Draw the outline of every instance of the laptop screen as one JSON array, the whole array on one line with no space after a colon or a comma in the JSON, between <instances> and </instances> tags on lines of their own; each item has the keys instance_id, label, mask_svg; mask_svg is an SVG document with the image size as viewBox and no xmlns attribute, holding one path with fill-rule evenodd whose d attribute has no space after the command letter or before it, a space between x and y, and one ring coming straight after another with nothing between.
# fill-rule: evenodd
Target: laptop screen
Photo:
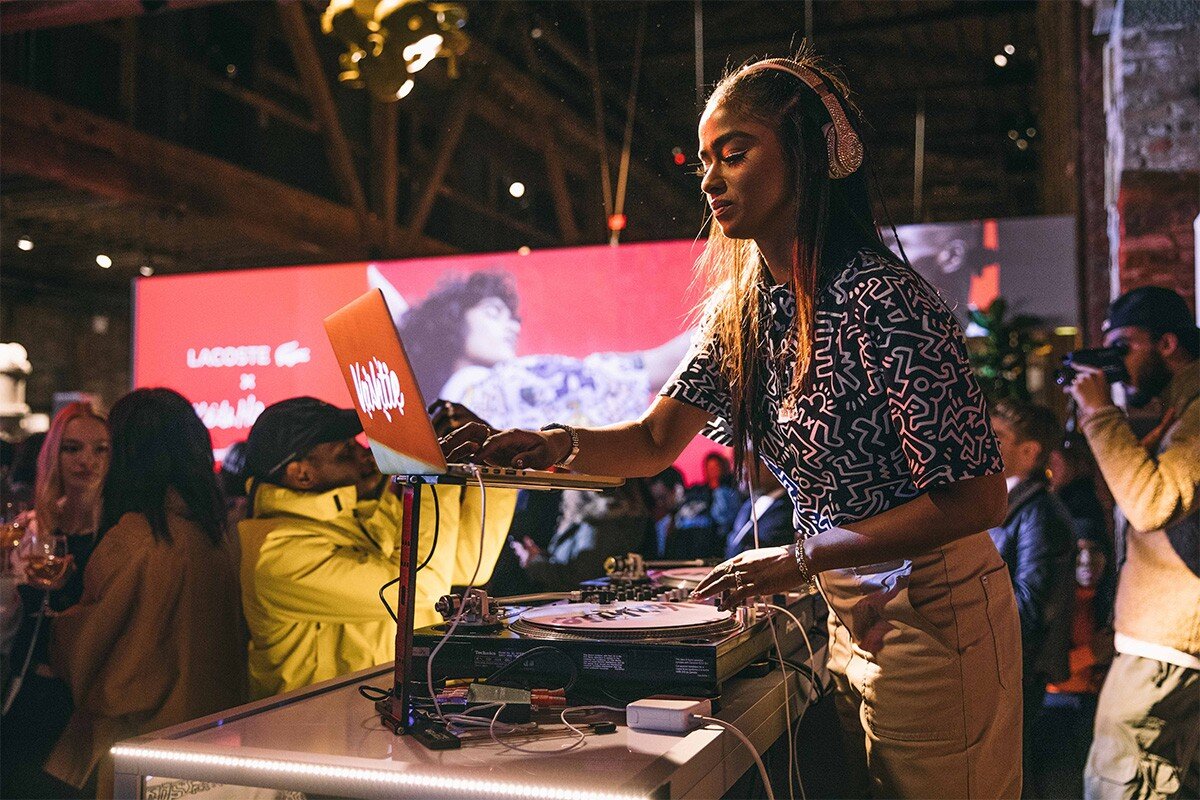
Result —
<instances>
[{"instance_id":1,"label":"laptop screen","mask_svg":"<svg viewBox=\"0 0 1200 800\"><path fill-rule=\"evenodd\" d=\"M439 475L446 473L446 463L425 408L425 404L381 291L374 288L325 319L324 326L380 471L391 475Z\"/></svg>"}]
</instances>

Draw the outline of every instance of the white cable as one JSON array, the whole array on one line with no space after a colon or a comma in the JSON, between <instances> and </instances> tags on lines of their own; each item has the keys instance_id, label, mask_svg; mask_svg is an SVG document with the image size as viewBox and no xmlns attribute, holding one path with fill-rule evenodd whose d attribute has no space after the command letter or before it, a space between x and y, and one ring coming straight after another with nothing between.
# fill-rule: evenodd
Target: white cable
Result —
<instances>
[{"instance_id":1,"label":"white cable","mask_svg":"<svg viewBox=\"0 0 1200 800\"><path fill-rule=\"evenodd\" d=\"M815 658L810 641L805 629L796 615L786 608L778 605L765 603L765 607L779 611L788 616L796 625L805 643L809 655L808 662L813 671L812 676L809 680L809 689L805 693L805 702L797 718L797 724L811 704L816 679L814 663ZM794 764L794 754L792 750L792 744L794 740L791 719L789 715L787 725L789 737L789 777L794 772L798 783L802 800L806 800L806 794L799 773L798 765ZM776 650L786 682L786 663L783 658L776 640ZM789 693L785 684L785 707ZM771 621L773 637L775 633L772 619ZM800 678L804 679L802 675L796 670Z\"/></svg>"},{"instance_id":2,"label":"white cable","mask_svg":"<svg viewBox=\"0 0 1200 800\"><path fill-rule=\"evenodd\" d=\"M777 659L781 670L785 707L785 730L787 734L788 774L788 782L789 800L795 800L795 744L791 726L792 718L790 703L790 693L787 683L787 672L773 617L768 620ZM754 474L748 476L748 484L751 506L750 513L755 550L761 546L758 526L757 499L756 495L757 467ZM801 782L801 797L806 799L803 787ZM758 460L756 454L755 460L757 466Z\"/></svg>"},{"instance_id":3,"label":"white cable","mask_svg":"<svg viewBox=\"0 0 1200 800\"><path fill-rule=\"evenodd\" d=\"M756 763L766 792L767 800L775 800L764 762L751 741L733 724L717 718L703 715L692 715L693 719L701 721L705 723L718 725L736 736L744 744Z\"/></svg>"},{"instance_id":4,"label":"white cable","mask_svg":"<svg viewBox=\"0 0 1200 800\"><path fill-rule=\"evenodd\" d=\"M440 721L446 723L446 718L442 711L433 687L432 668L435 657L455 631L467 607L467 599L481 568L485 548L486 528L486 509L487 497L481 472L478 465L473 464L468 467L473 473L479 484L481 495L480 549L476 565L471 578L463 592L462 601L449 629L434 648L427 660L426 669L427 687L436 713ZM436 485L430 488L436 492Z\"/></svg>"},{"instance_id":5,"label":"white cable","mask_svg":"<svg viewBox=\"0 0 1200 800\"><path fill-rule=\"evenodd\" d=\"M625 709L611 706L599 705L580 706L564 708L560 714L560 718L564 725L572 731L577 737L567 744L558 748L548 750L527 748L505 742L497 737L495 731L495 726L499 716L507 704L501 702L488 727L490 737L497 744L508 749L524 753L542 755L563 753L574 749L585 742L586 736L583 731L567 721L566 715L571 712L587 710L610 710L624 713ZM509 726L514 729L506 732L515 732L519 731L519 726ZM490 704L476 708L489 708Z\"/></svg>"}]
</instances>

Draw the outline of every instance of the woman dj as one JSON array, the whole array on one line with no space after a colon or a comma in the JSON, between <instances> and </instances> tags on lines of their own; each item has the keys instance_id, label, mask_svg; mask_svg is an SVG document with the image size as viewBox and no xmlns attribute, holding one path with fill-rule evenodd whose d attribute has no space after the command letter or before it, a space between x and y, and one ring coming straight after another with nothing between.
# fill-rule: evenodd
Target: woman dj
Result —
<instances>
[{"instance_id":1,"label":"woman dj","mask_svg":"<svg viewBox=\"0 0 1200 800\"><path fill-rule=\"evenodd\" d=\"M797 58L760 61L733 72L718 84L699 123L702 188L715 219L701 262L710 292L696 345L648 411L638 421L585 430L553 425L539 432L462 429L451 457L524 467L567 466L590 473L644 477L666 468L701 429L732 446L739 469L760 458L772 469L794 500L797 544L748 550L716 567L695 592L700 598L721 595L726 605L819 581L831 607L831 668L839 679L839 710L875 797L1015 797L1020 794L1021 684L1018 618L1008 573L985 530L1005 514L1002 465L980 389L972 377L960 328L935 291L879 241L871 214L857 121L844 84L817 60L803 52Z\"/></svg>"}]
</instances>

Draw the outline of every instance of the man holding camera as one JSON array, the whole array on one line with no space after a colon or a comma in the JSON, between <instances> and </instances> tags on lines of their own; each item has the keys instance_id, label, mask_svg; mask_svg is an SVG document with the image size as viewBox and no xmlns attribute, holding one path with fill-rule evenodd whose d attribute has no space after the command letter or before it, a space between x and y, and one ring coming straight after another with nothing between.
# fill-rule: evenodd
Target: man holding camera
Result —
<instances>
[{"instance_id":1,"label":"man holding camera","mask_svg":"<svg viewBox=\"0 0 1200 800\"><path fill-rule=\"evenodd\" d=\"M1085 773L1085 797L1092 799L1194 796L1200 738L1200 524L1197 519L1200 497L1200 372L1197 361L1200 334L1183 298L1173 290L1146 286L1127 292L1113 302L1105 326L1105 346L1123 349L1129 405L1139 408L1158 398L1163 406L1163 420L1140 442L1113 401L1104 371L1075 362L1076 376L1068 389L1077 403L1079 422L1117 504L1117 541L1120 570L1114 618L1116 657L1099 698L1094 738Z\"/></svg>"}]
</instances>

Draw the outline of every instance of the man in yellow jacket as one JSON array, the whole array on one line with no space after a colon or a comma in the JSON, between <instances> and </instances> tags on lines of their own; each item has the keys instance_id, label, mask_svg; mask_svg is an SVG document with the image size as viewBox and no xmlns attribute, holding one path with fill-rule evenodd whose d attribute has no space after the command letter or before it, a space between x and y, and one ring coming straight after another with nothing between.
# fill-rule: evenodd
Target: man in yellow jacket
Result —
<instances>
[{"instance_id":1,"label":"man in yellow jacket","mask_svg":"<svg viewBox=\"0 0 1200 800\"><path fill-rule=\"evenodd\" d=\"M253 427L246 446L246 473L250 479L250 516L239 524L243 608L250 629L249 666L251 692L256 699L284 692L394 659L396 625L379 599L379 587L398 576L402 504L377 469L369 451L354 439L362 428L353 409L341 409L314 398L301 397L283 401L266 408ZM454 585L467 585L479 564L475 584L486 583L505 540L515 504L515 491L488 489L485 532L481 493L478 487L440 486L422 491L417 563L428 562L417 574L414 623L419 627L440 620L432 605Z\"/></svg>"}]
</instances>

